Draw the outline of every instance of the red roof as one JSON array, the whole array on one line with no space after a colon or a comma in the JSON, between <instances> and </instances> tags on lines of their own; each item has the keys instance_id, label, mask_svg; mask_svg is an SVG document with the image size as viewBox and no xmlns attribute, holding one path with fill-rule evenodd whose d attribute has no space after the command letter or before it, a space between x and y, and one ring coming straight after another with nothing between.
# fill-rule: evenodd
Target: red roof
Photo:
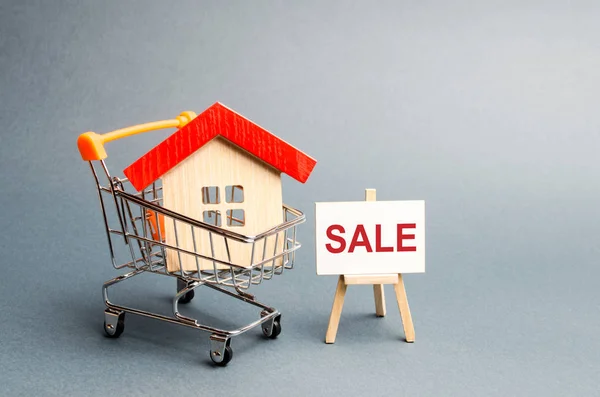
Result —
<instances>
[{"instance_id":1,"label":"red roof","mask_svg":"<svg viewBox=\"0 0 600 397\"><path fill-rule=\"evenodd\" d=\"M316 164L315 160L239 114L217 102L125 169L124 173L136 189L140 191L162 176L215 137L220 136L237 145L277 169L302 183L305 183Z\"/></svg>"}]
</instances>

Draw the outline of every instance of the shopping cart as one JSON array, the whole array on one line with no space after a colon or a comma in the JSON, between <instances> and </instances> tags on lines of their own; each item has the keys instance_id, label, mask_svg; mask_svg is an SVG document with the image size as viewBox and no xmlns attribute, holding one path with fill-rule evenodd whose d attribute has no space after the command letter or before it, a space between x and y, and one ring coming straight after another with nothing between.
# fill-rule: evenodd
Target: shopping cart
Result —
<instances>
[{"instance_id":1,"label":"shopping cart","mask_svg":"<svg viewBox=\"0 0 600 397\"><path fill-rule=\"evenodd\" d=\"M104 282L102 290L106 306L104 328L108 337L118 338L124 330L125 313L130 313L210 332L210 358L217 365L226 365L232 358L231 338L259 326L266 337L275 339L281 333L281 313L274 308L259 302L248 292L249 288L293 268L296 250L302 245L296 240L296 227L305 221L304 213L283 204L283 223L254 236L246 236L186 216L163 207L162 190L159 180L140 192L135 191L127 179L111 176L104 160L107 156L104 147L104 143L140 133L167 128L181 128L196 116L191 112L185 112L175 119L143 124L100 135L92 132L82 134L78 139L78 146L83 159L89 162L96 185L108 241L110 255L114 269L125 269L129 272ZM179 312L179 304L189 303L194 296L194 289L205 286L260 309L259 318L249 324L233 330L218 329L204 324ZM109 299L108 288L143 273L150 273L177 278L177 290L172 300L172 317L112 303ZM210 249L182 247L176 236L186 227L193 233L207 233ZM243 244L251 253L248 264L232 263L228 246ZM227 258L218 258L205 252L213 252L216 244L226 247ZM181 256L194 257L198 268L190 270L183 265ZM124 263L117 259L116 250L119 244L124 244L127 258ZM175 244L163 237L168 224L175 233ZM174 258L180 258L174 267L172 262L167 267L167 256L171 262ZM178 255L166 255L169 249ZM266 247L282 247L272 251ZM213 264L200 266L200 262Z\"/></svg>"}]
</instances>

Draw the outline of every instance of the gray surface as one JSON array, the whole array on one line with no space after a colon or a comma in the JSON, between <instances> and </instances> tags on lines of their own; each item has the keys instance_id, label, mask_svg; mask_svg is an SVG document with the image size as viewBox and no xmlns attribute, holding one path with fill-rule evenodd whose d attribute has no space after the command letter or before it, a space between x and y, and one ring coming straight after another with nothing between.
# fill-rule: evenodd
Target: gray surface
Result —
<instances>
[{"instance_id":1,"label":"gray surface","mask_svg":"<svg viewBox=\"0 0 600 397\"><path fill-rule=\"evenodd\" d=\"M0 279L0 388L2 395L209 395L247 395L589 396L597 395L600 351L598 304L599 173L600 81L600 7L597 2L465 1L312 2L6 1L0 1L0 217L2 268ZM299 234L304 243L295 272L253 290L284 313L283 333L277 341L265 341L256 331L234 340L235 360L224 370L208 365L207 334L131 316L120 340L103 338L101 283L117 274L110 266L93 184L87 166L79 159L75 144L77 134L89 130L100 132L175 115L184 110L200 111L219 99L315 157L320 162L306 186L285 178L285 201L306 211L309 219ZM370 287L350 287L336 345L323 344L336 278L314 275L313 201L362 199L366 187L378 188L378 199L426 199L428 225L427 274L405 277L418 339L414 345L405 344L391 289L387 289L388 317L375 319ZM122 289L122 298L147 308L167 307L173 281L147 277ZM109 166L118 171L167 135L159 132L109 145ZM203 299L209 318L218 316L219 297L208 291L194 302L197 312ZM249 313L234 305L224 323L246 319Z\"/></svg>"}]
</instances>

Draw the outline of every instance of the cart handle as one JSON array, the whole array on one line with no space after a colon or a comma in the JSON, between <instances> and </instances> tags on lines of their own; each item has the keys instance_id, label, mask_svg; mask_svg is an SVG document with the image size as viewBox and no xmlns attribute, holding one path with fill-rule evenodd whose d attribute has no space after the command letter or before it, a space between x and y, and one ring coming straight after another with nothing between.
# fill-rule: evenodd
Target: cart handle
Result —
<instances>
[{"instance_id":1,"label":"cart handle","mask_svg":"<svg viewBox=\"0 0 600 397\"><path fill-rule=\"evenodd\" d=\"M78 137L77 143L81 156L84 161L102 160L106 158L107 154L104 148L104 144L108 142L124 138L133 135L160 129L173 128L181 128L195 118L196 114L190 111L185 111L174 119L162 120L133 126L116 130L103 134L98 134L94 132L85 132Z\"/></svg>"}]
</instances>

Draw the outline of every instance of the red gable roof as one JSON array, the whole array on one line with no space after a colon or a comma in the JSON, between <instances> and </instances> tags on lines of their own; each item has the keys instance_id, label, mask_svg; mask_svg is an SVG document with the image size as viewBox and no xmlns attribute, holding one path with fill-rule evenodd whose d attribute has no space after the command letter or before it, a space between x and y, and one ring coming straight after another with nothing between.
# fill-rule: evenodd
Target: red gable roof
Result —
<instances>
[{"instance_id":1,"label":"red gable roof","mask_svg":"<svg viewBox=\"0 0 600 397\"><path fill-rule=\"evenodd\" d=\"M239 114L217 102L125 169L124 173L136 189L140 191L159 178L211 140L217 136L221 136L279 170L302 183L305 183L316 164L315 160Z\"/></svg>"}]
</instances>

